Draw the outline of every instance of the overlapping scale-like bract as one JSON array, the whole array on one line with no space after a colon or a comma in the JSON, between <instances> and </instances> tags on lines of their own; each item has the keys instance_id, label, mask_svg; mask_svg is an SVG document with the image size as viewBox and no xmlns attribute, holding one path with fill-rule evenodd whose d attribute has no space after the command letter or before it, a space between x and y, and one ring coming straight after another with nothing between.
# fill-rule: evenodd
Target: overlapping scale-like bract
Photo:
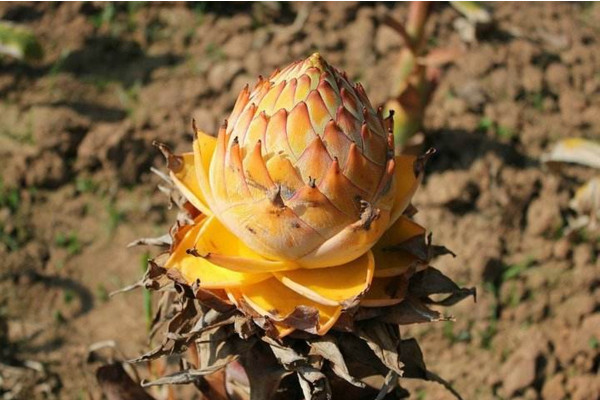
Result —
<instances>
[{"instance_id":1,"label":"overlapping scale-like bract","mask_svg":"<svg viewBox=\"0 0 600 400\"><path fill-rule=\"evenodd\" d=\"M394 164L392 143L384 127L385 123L370 104L361 86L351 84L345 75L328 65L316 54L306 60L297 62L265 79L261 79L251 91L247 86L239 96L226 126L219 132L216 153L210 164L209 177L216 217L250 247L265 257L293 260L305 267L325 267L350 261L368 250L383 232L390 219ZM338 243L346 241L348 236L357 236L353 252L323 251L328 248L338 248Z\"/></svg>"},{"instance_id":2,"label":"overlapping scale-like bract","mask_svg":"<svg viewBox=\"0 0 600 400\"><path fill-rule=\"evenodd\" d=\"M424 230L402 215L420 182L421 174L420 163L412 156L394 156L391 118L386 120L371 105L362 86L350 82L345 74L328 65L318 53L296 62L266 79L261 78L251 91L247 86L242 90L232 112L215 137L196 130L193 153L169 157L172 178L190 203L202 213L171 253L165 267L178 269L188 282L197 282L205 290L224 290L229 301L248 314L268 319L280 336L297 328L322 335L332 327L344 310L357 304L362 297L365 306L384 306L398 303L402 296L397 287L398 278L427 261L402 249L388 250L415 237L424 238ZM298 325L299 313L315 322L314 326Z\"/></svg>"}]
</instances>

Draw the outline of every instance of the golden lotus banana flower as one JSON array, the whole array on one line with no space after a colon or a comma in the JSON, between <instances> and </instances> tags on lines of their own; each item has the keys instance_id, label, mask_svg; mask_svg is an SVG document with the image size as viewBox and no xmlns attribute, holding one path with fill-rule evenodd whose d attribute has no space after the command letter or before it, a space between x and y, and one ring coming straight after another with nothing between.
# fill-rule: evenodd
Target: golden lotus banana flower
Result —
<instances>
[{"instance_id":1,"label":"golden lotus banana flower","mask_svg":"<svg viewBox=\"0 0 600 400\"><path fill-rule=\"evenodd\" d=\"M403 215L420 181L422 168L421 159L411 156L395 156L391 117L384 121L381 110L374 110L361 85L350 82L346 74L328 65L318 53L296 62L258 82L252 90L247 87L242 90L232 112L215 137L196 129L192 152L179 155L168 155L171 177L188 201L200 212L192 225L181 230L164 267L178 272L189 285L195 284L274 329L276 336L283 336L298 328L322 336L334 325L344 311L352 306L380 307L399 303L402 299L397 280L410 269L419 268L427 262L402 249L388 250L417 237L424 237L424 229Z\"/></svg>"}]
</instances>

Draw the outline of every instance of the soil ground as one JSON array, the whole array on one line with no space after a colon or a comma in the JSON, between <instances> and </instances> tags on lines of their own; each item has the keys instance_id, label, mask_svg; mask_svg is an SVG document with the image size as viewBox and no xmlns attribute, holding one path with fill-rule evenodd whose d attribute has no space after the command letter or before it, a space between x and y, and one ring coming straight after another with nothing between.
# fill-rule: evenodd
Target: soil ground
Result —
<instances>
[{"instance_id":1,"label":"soil ground","mask_svg":"<svg viewBox=\"0 0 600 400\"><path fill-rule=\"evenodd\" d=\"M192 4L0 3L0 18L28 25L39 36L46 54L42 62L31 66L10 59L0 59L0 207L0 393L5 398L101 399L87 353L91 343L111 339L131 358L148 349L143 291L108 298L108 293L134 281L141 275L146 252L125 247L132 239L163 234L175 217L156 187L159 179L148 171L151 166L164 167L162 157L150 144L156 138L183 152L191 147L191 118L210 133L229 112L241 86L315 50L363 84L375 105L390 95L390 77L402 45L395 32L375 22L373 16L383 8L402 20L407 6L349 3L218 5L207 3ZM589 232L564 237L570 195L591 172L573 167L554 174L539 163L540 156L555 140L573 136L600 137L600 4L496 3L491 6L497 24L446 69L426 117L427 144L439 149L415 202L420 211L416 218L433 231L435 243L442 243L457 253L457 258L442 258L433 263L460 283L478 288L477 304L467 301L450 309L457 321L412 327L404 333L419 337L429 368L448 379L466 399L561 399L584 400L600 398L600 240ZM452 24L459 14L446 4L437 4L428 28L431 33L430 45L463 45ZM410 383L415 400L451 398L435 384Z\"/></svg>"}]
</instances>

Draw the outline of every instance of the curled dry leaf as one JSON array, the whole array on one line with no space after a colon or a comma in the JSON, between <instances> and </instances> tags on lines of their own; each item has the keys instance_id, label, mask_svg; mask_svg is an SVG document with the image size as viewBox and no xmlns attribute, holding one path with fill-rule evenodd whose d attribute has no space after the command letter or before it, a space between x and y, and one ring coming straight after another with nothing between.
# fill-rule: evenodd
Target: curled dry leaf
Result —
<instances>
[{"instance_id":1,"label":"curled dry leaf","mask_svg":"<svg viewBox=\"0 0 600 400\"><path fill-rule=\"evenodd\" d=\"M594 168L600 169L600 144L593 141L581 138L570 138L557 142L550 151L542 156L541 160L546 163L574 163Z\"/></svg>"},{"instance_id":2,"label":"curled dry leaf","mask_svg":"<svg viewBox=\"0 0 600 400\"><path fill-rule=\"evenodd\" d=\"M594 232L600 228L599 222L600 218L600 176L592 178L576 190L574 196L570 202L570 206L577 214L576 218L569 219L569 228L566 233L586 227ZM549 164L573 163L593 168L600 170L600 145L599 143L581 138L571 138L557 142L549 152L542 155L542 161Z\"/></svg>"}]
</instances>

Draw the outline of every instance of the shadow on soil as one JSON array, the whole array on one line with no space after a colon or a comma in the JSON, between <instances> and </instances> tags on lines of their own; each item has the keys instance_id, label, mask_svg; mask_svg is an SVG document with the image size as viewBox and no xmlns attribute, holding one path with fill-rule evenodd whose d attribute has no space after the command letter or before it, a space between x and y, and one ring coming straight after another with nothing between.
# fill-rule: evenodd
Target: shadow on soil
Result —
<instances>
[{"instance_id":1,"label":"shadow on soil","mask_svg":"<svg viewBox=\"0 0 600 400\"><path fill-rule=\"evenodd\" d=\"M446 171L447 170L468 169L475 161L489 152L496 154L505 164L521 168L539 165L539 161L523 154L516 148L515 143L498 141L488 137L485 133L478 131L471 132L460 129L453 130L440 130L428 132L427 139L426 148L433 147L436 149L438 154L443 154L443 157L433 157L428 164L428 169L429 173Z\"/></svg>"}]
</instances>

